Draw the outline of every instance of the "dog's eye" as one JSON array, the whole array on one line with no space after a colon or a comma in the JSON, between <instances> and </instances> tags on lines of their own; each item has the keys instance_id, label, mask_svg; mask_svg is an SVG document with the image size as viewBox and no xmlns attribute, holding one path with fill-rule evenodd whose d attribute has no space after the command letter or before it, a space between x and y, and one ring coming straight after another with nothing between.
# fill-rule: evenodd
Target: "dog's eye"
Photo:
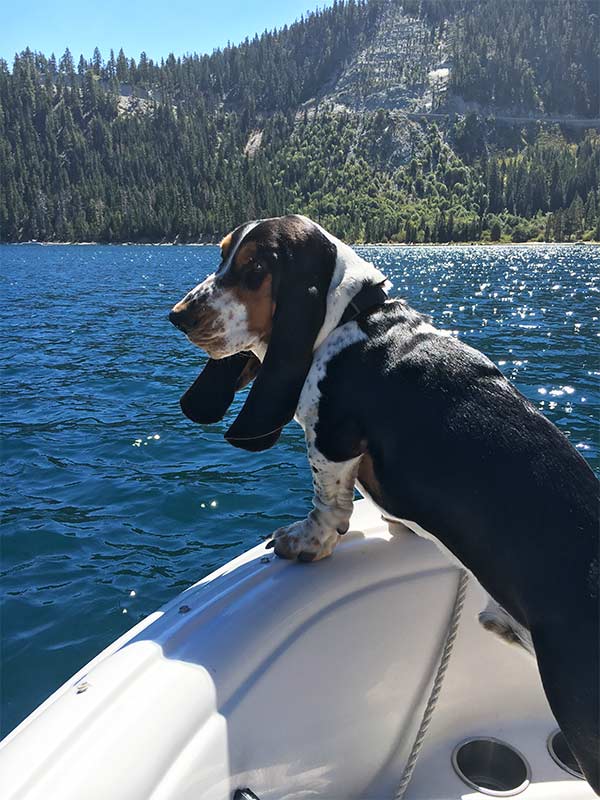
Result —
<instances>
[{"instance_id":1,"label":"dog's eye","mask_svg":"<svg viewBox=\"0 0 600 800\"><path fill-rule=\"evenodd\" d=\"M251 290L255 290L259 288L265 276L266 271L263 265L257 262L251 262L244 272L242 280L244 286Z\"/></svg>"}]
</instances>

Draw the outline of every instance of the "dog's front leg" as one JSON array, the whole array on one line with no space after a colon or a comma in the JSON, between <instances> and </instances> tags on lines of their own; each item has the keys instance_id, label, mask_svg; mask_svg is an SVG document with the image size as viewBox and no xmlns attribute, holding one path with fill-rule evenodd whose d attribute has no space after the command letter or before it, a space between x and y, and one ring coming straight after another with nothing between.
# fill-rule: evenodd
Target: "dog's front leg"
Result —
<instances>
[{"instance_id":1,"label":"dog's front leg","mask_svg":"<svg viewBox=\"0 0 600 800\"><path fill-rule=\"evenodd\" d=\"M354 495L354 488L360 457L341 462L332 462L325 458L317 449L312 438L307 433L308 457L312 472L313 486L313 509L307 518L275 531L272 545L278 556L290 559L297 558L302 561L318 560L330 556L338 541L340 534L344 534L348 530Z\"/></svg>"},{"instance_id":2,"label":"dog's front leg","mask_svg":"<svg viewBox=\"0 0 600 800\"><path fill-rule=\"evenodd\" d=\"M348 530L353 504L355 483L362 454L358 456L354 440L345 450L340 444L345 438L336 416L335 432L323 417L321 386L326 377L330 362L347 347L365 339L365 334L352 322L339 328L327 338L315 353L314 359L300 396L295 417L304 430L307 447L308 460L312 470L313 492L313 509L306 519L278 529L269 544L280 557L308 561L318 560L331 555L341 535ZM333 437L337 446L328 455L335 453L336 461L330 460L323 451ZM336 406L335 398L330 391L328 402Z\"/></svg>"}]
</instances>

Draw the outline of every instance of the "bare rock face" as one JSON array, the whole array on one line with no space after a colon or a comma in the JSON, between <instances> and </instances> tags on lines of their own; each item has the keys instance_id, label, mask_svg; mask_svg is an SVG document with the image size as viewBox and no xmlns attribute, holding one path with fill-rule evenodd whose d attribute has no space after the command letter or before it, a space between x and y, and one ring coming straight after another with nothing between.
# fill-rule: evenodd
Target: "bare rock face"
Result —
<instances>
[{"instance_id":1,"label":"bare rock face","mask_svg":"<svg viewBox=\"0 0 600 800\"><path fill-rule=\"evenodd\" d=\"M383 10L367 43L352 55L333 84L326 89L319 100L355 110L396 109L415 113L435 111L444 103L451 66L450 62L447 25L434 30L424 20L404 14L396 3L391 3Z\"/></svg>"},{"instance_id":2,"label":"bare rock face","mask_svg":"<svg viewBox=\"0 0 600 800\"><path fill-rule=\"evenodd\" d=\"M253 158L261 146L264 131L261 129L251 131L251 132L244 148L244 154L249 158Z\"/></svg>"}]
</instances>

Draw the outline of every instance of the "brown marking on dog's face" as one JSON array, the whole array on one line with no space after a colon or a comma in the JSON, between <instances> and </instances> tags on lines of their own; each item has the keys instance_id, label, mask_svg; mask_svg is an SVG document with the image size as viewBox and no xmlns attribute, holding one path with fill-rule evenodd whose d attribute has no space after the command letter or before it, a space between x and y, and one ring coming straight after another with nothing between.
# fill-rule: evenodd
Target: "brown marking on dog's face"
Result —
<instances>
[{"instance_id":1,"label":"brown marking on dog's face","mask_svg":"<svg viewBox=\"0 0 600 800\"><path fill-rule=\"evenodd\" d=\"M241 271L256 259L258 248L258 243L255 241L251 241L241 245L235 255L234 262L234 269Z\"/></svg>"},{"instance_id":2,"label":"brown marking on dog's face","mask_svg":"<svg viewBox=\"0 0 600 800\"><path fill-rule=\"evenodd\" d=\"M234 257L232 262L223 278L223 290L224 298L229 291L233 299L245 307L247 316L247 325L249 333L263 342L268 342L271 334L271 328L275 305L272 297L273 279L265 264L260 262L259 253L259 244L255 239L241 245ZM227 329L227 324L234 315L225 313L224 328Z\"/></svg>"},{"instance_id":3,"label":"brown marking on dog's face","mask_svg":"<svg viewBox=\"0 0 600 800\"><path fill-rule=\"evenodd\" d=\"M264 342L269 342L275 305L272 295L273 280L271 274L258 256L259 246L257 241L251 241L241 246L235 256L231 269L231 274L229 278L230 288L236 300L244 305L246 309L248 330Z\"/></svg>"},{"instance_id":4,"label":"brown marking on dog's face","mask_svg":"<svg viewBox=\"0 0 600 800\"><path fill-rule=\"evenodd\" d=\"M262 281L260 287L256 290L247 289L242 286L235 286L231 290L238 301L245 305L247 313L247 325L249 332L256 335L261 342L269 342L272 326L272 322L275 306L272 297L272 276L268 273Z\"/></svg>"},{"instance_id":5,"label":"brown marking on dog's face","mask_svg":"<svg viewBox=\"0 0 600 800\"><path fill-rule=\"evenodd\" d=\"M231 287L231 291L237 301L244 304L248 318L248 329L251 333L256 335L261 342L268 342L271 337L271 330L273 323L273 315L275 311L275 303L273 299L273 276L261 266L249 262L241 268L239 281ZM254 287L258 281L258 288Z\"/></svg>"},{"instance_id":6,"label":"brown marking on dog's face","mask_svg":"<svg viewBox=\"0 0 600 800\"><path fill-rule=\"evenodd\" d=\"M226 260L232 243L233 231L232 231L223 238L220 243L221 253L221 257L224 262Z\"/></svg>"}]
</instances>

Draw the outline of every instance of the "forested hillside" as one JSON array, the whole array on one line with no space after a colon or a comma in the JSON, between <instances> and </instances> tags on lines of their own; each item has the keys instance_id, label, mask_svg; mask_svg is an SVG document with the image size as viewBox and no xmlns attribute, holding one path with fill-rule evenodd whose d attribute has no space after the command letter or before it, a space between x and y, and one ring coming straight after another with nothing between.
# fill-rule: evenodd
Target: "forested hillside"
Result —
<instances>
[{"instance_id":1,"label":"forested hillside","mask_svg":"<svg viewBox=\"0 0 600 800\"><path fill-rule=\"evenodd\" d=\"M599 113L600 54L599 5L596 0L482 0L476 3L469 0L450 0L448 4L455 16L453 47L453 68L449 87L451 92L487 107L549 113L568 113L597 117Z\"/></svg>"},{"instance_id":2,"label":"forested hillside","mask_svg":"<svg viewBox=\"0 0 600 800\"><path fill-rule=\"evenodd\" d=\"M76 59L67 51L58 60L27 49L9 64L0 59L0 241L211 241L245 219L299 210L351 241L571 240L600 238L600 135L597 128L600 33L596 0L563 0L557 3L515 0L347 0L286 27L204 56L169 57L158 65L143 53L136 61L121 52ZM570 127L568 117L589 118L589 126ZM538 121L513 123L514 115L538 116Z\"/></svg>"}]
</instances>

